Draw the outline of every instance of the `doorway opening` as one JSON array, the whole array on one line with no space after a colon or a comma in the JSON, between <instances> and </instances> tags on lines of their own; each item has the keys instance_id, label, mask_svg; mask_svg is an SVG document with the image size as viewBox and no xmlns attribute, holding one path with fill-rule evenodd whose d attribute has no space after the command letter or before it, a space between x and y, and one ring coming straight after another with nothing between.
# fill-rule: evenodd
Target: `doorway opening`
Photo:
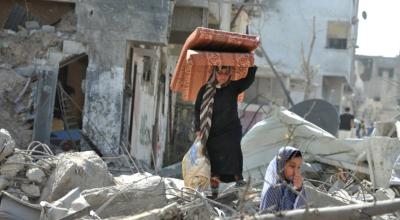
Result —
<instances>
[{"instance_id":1,"label":"doorway opening","mask_svg":"<svg viewBox=\"0 0 400 220\"><path fill-rule=\"evenodd\" d=\"M88 64L88 55L84 54L75 55L61 62L60 61L55 103L54 107L52 128L51 137L51 143L55 145L60 146L65 150L75 149L79 150L80 132L82 128L83 110L85 99L85 85L86 71Z\"/></svg>"}]
</instances>

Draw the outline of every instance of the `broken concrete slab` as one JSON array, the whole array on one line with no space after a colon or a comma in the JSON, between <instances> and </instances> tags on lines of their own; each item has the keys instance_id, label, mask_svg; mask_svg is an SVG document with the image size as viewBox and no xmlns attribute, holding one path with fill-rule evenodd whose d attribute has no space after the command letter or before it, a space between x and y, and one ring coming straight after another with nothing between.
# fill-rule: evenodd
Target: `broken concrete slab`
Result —
<instances>
[{"instance_id":1,"label":"broken concrete slab","mask_svg":"<svg viewBox=\"0 0 400 220\"><path fill-rule=\"evenodd\" d=\"M17 174L19 172L23 170L26 159L25 161L25 156L21 154L13 154L13 155L7 158L6 162L2 165L0 169L0 173L8 178L14 178Z\"/></svg>"},{"instance_id":2,"label":"broken concrete slab","mask_svg":"<svg viewBox=\"0 0 400 220\"><path fill-rule=\"evenodd\" d=\"M333 206L342 206L350 204L350 202L337 199L336 197L332 196L327 193L321 191L316 188L311 184L307 182L306 182L304 186L305 187L307 198L306 196L307 202L312 208L326 207Z\"/></svg>"},{"instance_id":3,"label":"broken concrete slab","mask_svg":"<svg viewBox=\"0 0 400 220\"><path fill-rule=\"evenodd\" d=\"M2 176L0 176L0 191L1 191L7 188L10 184L10 183L6 177Z\"/></svg>"},{"instance_id":4,"label":"broken concrete slab","mask_svg":"<svg viewBox=\"0 0 400 220\"><path fill-rule=\"evenodd\" d=\"M37 31L35 32L31 31L29 36L26 32L23 36L22 34L12 35L2 33L1 39L2 37L3 44L7 44L7 47L0 48L2 55L0 58L0 63L9 63L12 67L16 67L20 65L31 64L36 57L37 59L44 58L49 48L61 48L62 39L58 38L56 33L52 32Z\"/></svg>"},{"instance_id":5,"label":"broken concrete slab","mask_svg":"<svg viewBox=\"0 0 400 220\"><path fill-rule=\"evenodd\" d=\"M80 42L69 40L64 40L63 43L63 53L68 54L78 54L85 53L86 51L86 49L84 45Z\"/></svg>"},{"instance_id":6,"label":"broken concrete slab","mask_svg":"<svg viewBox=\"0 0 400 220\"><path fill-rule=\"evenodd\" d=\"M317 180L321 178L321 174L322 168L321 164L317 163L312 163L304 162L301 168L301 170L303 174L303 176L308 178L311 179L317 179Z\"/></svg>"},{"instance_id":7,"label":"broken concrete slab","mask_svg":"<svg viewBox=\"0 0 400 220\"><path fill-rule=\"evenodd\" d=\"M40 168L34 167L36 168L31 168L26 172L26 176L29 180L39 184L43 182L45 178L46 175L45 174Z\"/></svg>"},{"instance_id":8,"label":"broken concrete slab","mask_svg":"<svg viewBox=\"0 0 400 220\"><path fill-rule=\"evenodd\" d=\"M51 202L60 198L66 194L71 190L77 187L83 190L114 185L113 176L108 172L107 167L103 160L93 151L84 151L86 152L65 153L57 156L58 162L56 167L46 183L41 196L41 200Z\"/></svg>"},{"instance_id":9,"label":"broken concrete slab","mask_svg":"<svg viewBox=\"0 0 400 220\"><path fill-rule=\"evenodd\" d=\"M25 23L25 27L29 30L38 29L40 28L40 24L36 21L26 21Z\"/></svg>"},{"instance_id":10,"label":"broken concrete slab","mask_svg":"<svg viewBox=\"0 0 400 220\"><path fill-rule=\"evenodd\" d=\"M77 188L75 188L61 198L57 200L52 203L50 203L43 201L39 203L42 207L41 220L54 220L67 218L72 220L71 215L75 215L80 212L86 209L90 206L84 198L80 195L81 191Z\"/></svg>"},{"instance_id":11,"label":"broken concrete slab","mask_svg":"<svg viewBox=\"0 0 400 220\"><path fill-rule=\"evenodd\" d=\"M374 123L374 130L371 135L372 136L381 136L392 137L394 138L399 136L397 130L400 128L397 128L396 121L380 121Z\"/></svg>"},{"instance_id":12,"label":"broken concrete slab","mask_svg":"<svg viewBox=\"0 0 400 220\"><path fill-rule=\"evenodd\" d=\"M172 203L162 208L150 210L130 217L122 217L119 219L124 220L145 220L143 219L152 220L156 220L160 219L167 220L179 219L180 217L180 211L176 203Z\"/></svg>"},{"instance_id":13,"label":"broken concrete slab","mask_svg":"<svg viewBox=\"0 0 400 220\"><path fill-rule=\"evenodd\" d=\"M0 161L3 161L6 157L10 155L14 152L15 144L15 143L10 134L8 131L2 128L0 130L0 151L1 149L0 157Z\"/></svg>"},{"instance_id":14,"label":"broken concrete slab","mask_svg":"<svg viewBox=\"0 0 400 220\"><path fill-rule=\"evenodd\" d=\"M28 197L32 198L36 198L40 197L41 193L40 195L40 190L39 186L38 186L34 184L22 184L21 186L21 190L26 193Z\"/></svg>"},{"instance_id":15,"label":"broken concrete slab","mask_svg":"<svg viewBox=\"0 0 400 220\"><path fill-rule=\"evenodd\" d=\"M26 220L36 219L40 219L40 210L41 210L40 206L28 203L6 192L2 191L1 194L0 215L1 219ZM4 218L3 214L7 214L6 217L8 218Z\"/></svg>"},{"instance_id":16,"label":"broken concrete slab","mask_svg":"<svg viewBox=\"0 0 400 220\"><path fill-rule=\"evenodd\" d=\"M24 77L31 77L35 71L35 66L30 64L26 64L28 65L22 65L15 68L14 69L15 72Z\"/></svg>"},{"instance_id":17,"label":"broken concrete slab","mask_svg":"<svg viewBox=\"0 0 400 220\"><path fill-rule=\"evenodd\" d=\"M55 27L50 25L43 25L41 29L43 30L41 31L52 33L50 32L55 32Z\"/></svg>"},{"instance_id":18,"label":"broken concrete slab","mask_svg":"<svg viewBox=\"0 0 400 220\"><path fill-rule=\"evenodd\" d=\"M376 199L379 201L389 200L393 200L395 197L395 193L392 189L388 188L386 189L378 189L375 193Z\"/></svg>"},{"instance_id":19,"label":"broken concrete slab","mask_svg":"<svg viewBox=\"0 0 400 220\"><path fill-rule=\"evenodd\" d=\"M168 203L165 190L165 185L162 178L158 176L149 176L145 174L138 173L131 176L136 180L128 184L119 185L107 187L84 190L81 194L90 205L97 215L103 218L121 216L127 216L150 210L164 207Z\"/></svg>"}]
</instances>

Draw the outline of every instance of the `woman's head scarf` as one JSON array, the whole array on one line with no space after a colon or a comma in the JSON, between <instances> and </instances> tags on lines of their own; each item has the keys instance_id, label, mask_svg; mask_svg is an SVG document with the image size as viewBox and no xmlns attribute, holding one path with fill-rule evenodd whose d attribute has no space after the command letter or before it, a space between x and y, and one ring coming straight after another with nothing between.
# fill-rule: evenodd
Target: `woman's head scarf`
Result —
<instances>
[{"instance_id":1,"label":"woman's head scarf","mask_svg":"<svg viewBox=\"0 0 400 220\"><path fill-rule=\"evenodd\" d=\"M211 75L206 85L205 91L202 98L202 101L200 109L200 130L202 134L201 141L204 147L205 146L209 136L209 132L211 127L211 122L213 111L214 97L216 93L216 89L219 88L218 83L216 77L216 75L220 69L218 66L213 66ZM224 87L227 86L230 82L230 77L229 80L220 87ZM230 67L228 67L228 71L231 71Z\"/></svg>"}]
</instances>

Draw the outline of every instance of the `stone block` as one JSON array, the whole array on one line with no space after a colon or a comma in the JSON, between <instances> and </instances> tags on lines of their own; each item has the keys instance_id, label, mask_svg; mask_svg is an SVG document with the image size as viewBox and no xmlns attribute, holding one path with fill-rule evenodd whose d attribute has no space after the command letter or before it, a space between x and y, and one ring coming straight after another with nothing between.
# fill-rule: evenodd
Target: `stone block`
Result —
<instances>
[{"instance_id":1,"label":"stone block","mask_svg":"<svg viewBox=\"0 0 400 220\"><path fill-rule=\"evenodd\" d=\"M40 24L36 21L29 21L25 22L25 27L29 30L38 29L40 28Z\"/></svg>"},{"instance_id":2,"label":"stone block","mask_svg":"<svg viewBox=\"0 0 400 220\"><path fill-rule=\"evenodd\" d=\"M63 52L67 54L80 54L86 52L86 48L85 47L82 43L74 41L68 40L64 40L63 43Z\"/></svg>"},{"instance_id":3,"label":"stone block","mask_svg":"<svg viewBox=\"0 0 400 220\"><path fill-rule=\"evenodd\" d=\"M42 29L42 31L51 33L55 32L55 27L50 25L43 25L41 29Z\"/></svg>"}]
</instances>

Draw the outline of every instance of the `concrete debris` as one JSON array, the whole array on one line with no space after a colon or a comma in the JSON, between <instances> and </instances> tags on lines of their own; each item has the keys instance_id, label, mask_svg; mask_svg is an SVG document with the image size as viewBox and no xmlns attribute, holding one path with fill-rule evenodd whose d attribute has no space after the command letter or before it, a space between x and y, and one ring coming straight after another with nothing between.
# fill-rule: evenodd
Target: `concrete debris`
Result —
<instances>
[{"instance_id":1,"label":"concrete debris","mask_svg":"<svg viewBox=\"0 0 400 220\"><path fill-rule=\"evenodd\" d=\"M25 156L21 154L15 154L9 157L8 157L5 163L1 165L0 172L3 175L9 178L14 178L17 174L19 172L23 170L25 165Z\"/></svg>"},{"instance_id":2,"label":"concrete debris","mask_svg":"<svg viewBox=\"0 0 400 220\"><path fill-rule=\"evenodd\" d=\"M65 14L55 26L45 25L41 26L39 22L35 21L27 21L24 28L20 26L17 32L10 30L0 30L0 107L0 125L9 131L12 136L18 136L16 143L17 147L22 149L27 146L32 140L33 121L36 111L37 89L41 89L37 85L40 78L40 71L50 66L56 68L63 59L74 53L62 54L63 40L73 40L76 38L74 34L76 31L76 16L73 10L69 13ZM84 51L78 47L73 47L73 51Z\"/></svg>"},{"instance_id":3,"label":"concrete debris","mask_svg":"<svg viewBox=\"0 0 400 220\"><path fill-rule=\"evenodd\" d=\"M157 220L155 219L172 220L179 219L180 217L180 212L176 203L173 203L159 209L154 209L150 211L145 212L131 217L125 217L120 219L125 220L139 220L148 219L148 220L152 219Z\"/></svg>"},{"instance_id":4,"label":"concrete debris","mask_svg":"<svg viewBox=\"0 0 400 220\"><path fill-rule=\"evenodd\" d=\"M32 131L29 123L26 123L26 119L25 114L29 114L29 111L25 111L29 108L31 98L30 95L31 90L27 87L23 93L20 92L23 91L28 80L31 80L17 74L14 70L7 68L0 68L0 107L0 123L2 127L8 131L11 136L18 137L15 141L17 147L22 148L30 143L32 138ZM27 112L24 114L18 114L23 112Z\"/></svg>"},{"instance_id":5,"label":"concrete debris","mask_svg":"<svg viewBox=\"0 0 400 220\"><path fill-rule=\"evenodd\" d=\"M76 32L77 22L77 18L75 13L73 12L75 11L70 11L63 16L58 24L56 24L56 28L58 31L65 32Z\"/></svg>"},{"instance_id":6,"label":"concrete debris","mask_svg":"<svg viewBox=\"0 0 400 220\"><path fill-rule=\"evenodd\" d=\"M75 188L61 198L56 201L49 203L45 201L39 202L42 207L41 220L55 220L64 218L68 217L71 220L74 214L77 218L76 214L84 210L90 206L84 198L80 195L81 191L77 188Z\"/></svg>"},{"instance_id":7,"label":"concrete debris","mask_svg":"<svg viewBox=\"0 0 400 220\"><path fill-rule=\"evenodd\" d=\"M50 33L55 32L55 27L50 25L43 25L41 29L42 29L42 31Z\"/></svg>"},{"instance_id":8,"label":"concrete debris","mask_svg":"<svg viewBox=\"0 0 400 220\"><path fill-rule=\"evenodd\" d=\"M74 41L68 40L64 40L63 43L63 52L66 54L77 54L84 53L86 50L85 46L82 43Z\"/></svg>"},{"instance_id":9,"label":"concrete debris","mask_svg":"<svg viewBox=\"0 0 400 220\"><path fill-rule=\"evenodd\" d=\"M54 160L46 158L42 155L32 155L31 151L28 146L28 150L21 150L16 148L11 156L9 156L5 162L1 164L0 173L2 174L0 177L0 189L8 192L12 194L16 197L25 201L34 202L40 197L43 185L47 178L49 171L39 164L44 163L51 167ZM36 152L40 152L38 149Z\"/></svg>"},{"instance_id":10,"label":"concrete debris","mask_svg":"<svg viewBox=\"0 0 400 220\"><path fill-rule=\"evenodd\" d=\"M103 218L109 217L126 216L158 208L161 208L167 204L167 200L165 190L165 185L162 178L158 176L150 176L137 173L131 177L136 180L128 184L118 185L109 187L89 189L82 192L81 194L90 205L97 215Z\"/></svg>"},{"instance_id":11,"label":"concrete debris","mask_svg":"<svg viewBox=\"0 0 400 220\"><path fill-rule=\"evenodd\" d=\"M21 65L33 63L33 60L36 59L45 58L48 50L51 48L59 49L63 40L53 32L35 31L30 32L29 37L26 31L20 31L15 35L11 35L3 31L0 34L2 41L0 48L0 63L5 63L10 64L13 68Z\"/></svg>"},{"instance_id":12,"label":"concrete debris","mask_svg":"<svg viewBox=\"0 0 400 220\"><path fill-rule=\"evenodd\" d=\"M13 153L15 147L15 143L13 139L11 137L8 131L4 129L0 129L0 147L1 151L0 156L0 161L2 161L8 156Z\"/></svg>"},{"instance_id":13,"label":"concrete debris","mask_svg":"<svg viewBox=\"0 0 400 220\"><path fill-rule=\"evenodd\" d=\"M26 21L25 23L25 27L29 30L38 29L40 28L40 24L36 21Z\"/></svg>"},{"instance_id":14,"label":"concrete debris","mask_svg":"<svg viewBox=\"0 0 400 220\"><path fill-rule=\"evenodd\" d=\"M371 135L372 136L383 136L390 137L394 138L399 137L398 132L397 132L400 128L400 122L398 121L388 121L384 122L375 122L375 128Z\"/></svg>"},{"instance_id":15,"label":"concrete debris","mask_svg":"<svg viewBox=\"0 0 400 220\"><path fill-rule=\"evenodd\" d=\"M10 183L6 177L2 176L0 176L0 191L2 191L7 188L10 184Z\"/></svg>"},{"instance_id":16,"label":"concrete debris","mask_svg":"<svg viewBox=\"0 0 400 220\"><path fill-rule=\"evenodd\" d=\"M39 186L38 186L34 184L22 184L21 186L21 190L27 194L28 194L29 197L31 197L35 198L40 197L40 190Z\"/></svg>"},{"instance_id":17,"label":"concrete debris","mask_svg":"<svg viewBox=\"0 0 400 220\"><path fill-rule=\"evenodd\" d=\"M127 220L146 219L216 219L230 218L235 219L256 217L262 219L302 219L306 215L308 219L336 219L338 210L343 220L356 216L360 217L365 213L377 219L396 219L395 211L399 209L399 203L396 185L398 165L392 154L398 154L398 138L375 137L358 140L339 140L305 121L301 121L295 129L287 130L286 122L289 128L300 120L291 114L283 112L279 119L268 119L255 130L249 132L245 139L246 163L251 167L247 186L237 187L232 184L221 184L220 196L213 201L207 197L212 191L208 188L201 192L184 187L183 180L163 177L144 172L113 177L108 170L106 163L93 151L61 153L55 156L47 146L36 142L29 145L26 150L14 149L1 164L0 188L13 196L15 202L19 204L18 209L31 210L37 217L37 204L40 203L41 209L40 219L48 220L69 219L123 219ZM306 160L303 169L304 185L307 197L307 209L302 209L270 214L260 214L259 206L263 179L257 178L256 172L263 175L268 157L265 152L275 153L271 142L277 141L263 133L262 137L253 134L263 131L265 125L274 126L273 135L307 148L302 148ZM254 151L267 157L262 164L254 159L250 164L248 158L257 159ZM267 143L260 148L248 145L248 143L259 144L263 139ZM358 169L350 169L343 167L343 161ZM13 142L12 136L6 134L7 142ZM35 154L38 150L43 152L39 155ZM364 172L360 172L361 167L365 167ZM309 145L304 145L306 139ZM26 206L32 203L32 207Z\"/></svg>"},{"instance_id":18,"label":"concrete debris","mask_svg":"<svg viewBox=\"0 0 400 220\"><path fill-rule=\"evenodd\" d=\"M42 193L41 199L50 202L57 200L74 188L78 187L82 190L114 185L113 176L108 172L107 167L103 160L93 151L85 151L87 152L64 153L57 156L58 162L53 172L49 178Z\"/></svg>"},{"instance_id":19,"label":"concrete debris","mask_svg":"<svg viewBox=\"0 0 400 220\"><path fill-rule=\"evenodd\" d=\"M1 194L0 217L2 219L19 220L23 220L40 219L40 206L38 205L32 204L12 195L12 194L2 191Z\"/></svg>"},{"instance_id":20,"label":"concrete debris","mask_svg":"<svg viewBox=\"0 0 400 220\"><path fill-rule=\"evenodd\" d=\"M341 206L350 204L350 201L345 201L337 198L337 196L334 196L320 190L307 181L305 184L306 193L307 197L307 201L311 207L315 208L333 206Z\"/></svg>"},{"instance_id":21,"label":"concrete debris","mask_svg":"<svg viewBox=\"0 0 400 220\"><path fill-rule=\"evenodd\" d=\"M389 189L380 189L375 192L376 199L379 201L390 200L396 199L395 198L396 194L395 193L392 189L388 188Z\"/></svg>"},{"instance_id":22,"label":"concrete debris","mask_svg":"<svg viewBox=\"0 0 400 220\"><path fill-rule=\"evenodd\" d=\"M29 180L39 184L43 182L45 178L45 173L39 168L35 168L37 167L29 169L26 173L26 176Z\"/></svg>"}]
</instances>

